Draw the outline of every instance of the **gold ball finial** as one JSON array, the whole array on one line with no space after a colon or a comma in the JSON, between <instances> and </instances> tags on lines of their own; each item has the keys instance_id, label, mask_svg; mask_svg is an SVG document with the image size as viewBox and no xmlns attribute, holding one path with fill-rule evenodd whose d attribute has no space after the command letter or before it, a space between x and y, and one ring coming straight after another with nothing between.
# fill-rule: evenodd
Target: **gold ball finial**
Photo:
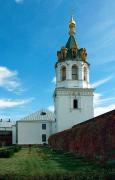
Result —
<instances>
[{"instance_id":1,"label":"gold ball finial","mask_svg":"<svg viewBox=\"0 0 115 180\"><path fill-rule=\"evenodd\" d=\"M70 21L69 24L69 30L70 28L69 34L71 35L75 35L75 31L76 23L74 20L73 16L72 16Z\"/></svg>"}]
</instances>

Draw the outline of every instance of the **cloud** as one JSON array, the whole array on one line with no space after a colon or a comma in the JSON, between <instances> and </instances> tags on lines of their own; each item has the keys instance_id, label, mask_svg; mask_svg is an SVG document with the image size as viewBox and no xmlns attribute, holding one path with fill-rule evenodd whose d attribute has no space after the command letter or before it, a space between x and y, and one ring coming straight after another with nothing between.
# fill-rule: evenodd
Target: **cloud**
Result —
<instances>
[{"instance_id":1,"label":"cloud","mask_svg":"<svg viewBox=\"0 0 115 180\"><path fill-rule=\"evenodd\" d=\"M29 103L33 101L33 98L31 98L27 99L16 100L10 99L0 99L0 109L10 108L14 108L15 107L24 105Z\"/></svg>"},{"instance_id":2,"label":"cloud","mask_svg":"<svg viewBox=\"0 0 115 180\"><path fill-rule=\"evenodd\" d=\"M54 77L51 82L55 84L56 84L56 77Z\"/></svg>"},{"instance_id":3,"label":"cloud","mask_svg":"<svg viewBox=\"0 0 115 180\"><path fill-rule=\"evenodd\" d=\"M0 66L0 87L7 89L8 91L21 90L21 86L18 76L18 72L16 71L12 71L6 67L4 67Z\"/></svg>"},{"instance_id":4,"label":"cloud","mask_svg":"<svg viewBox=\"0 0 115 180\"><path fill-rule=\"evenodd\" d=\"M98 106L102 104L104 105L111 102L112 104L114 102L115 98L115 97L103 98L102 99L102 94L98 93L94 93L94 106Z\"/></svg>"},{"instance_id":5,"label":"cloud","mask_svg":"<svg viewBox=\"0 0 115 180\"><path fill-rule=\"evenodd\" d=\"M97 116L101 114L105 113L114 109L115 109L115 104L110 104L112 105L109 105L105 107L103 106L94 108L94 116Z\"/></svg>"},{"instance_id":6,"label":"cloud","mask_svg":"<svg viewBox=\"0 0 115 180\"><path fill-rule=\"evenodd\" d=\"M112 79L112 76L109 76L109 77L102 79L92 84L92 87L95 88L107 82Z\"/></svg>"},{"instance_id":7,"label":"cloud","mask_svg":"<svg viewBox=\"0 0 115 180\"><path fill-rule=\"evenodd\" d=\"M47 109L53 112L54 112L54 105L52 105L47 108Z\"/></svg>"},{"instance_id":8,"label":"cloud","mask_svg":"<svg viewBox=\"0 0 115 180\"><path fill-rule=\"evenodd\" d=\"M100 100L102 96L100 93L94 93L94 105L95 107L98 103L99 105Z\"/></svg>"},{"instance_id":9,"label":"cloud","mask_svg":"<svg viewBox=\"0 0 115 180\"><path fill-rule=\"evenodd\" d=\"M98 93L94 93L94 116L98 116L99 115L107 112L111 110L115 109L115 102L114 104L115 97L106 98L102 98L102 94ZM107 104L110 103L112 104Z\"/></svg>"},{"instance_id":10,"label":"cloud","mask_svg":"<svg viewBox=\"0 0 115 180\"><path fill-rule=\"evenodd\" d=\"M13 0L18 4L23 3L25 1L23 0Z\"/></svg>"}]
</instances>

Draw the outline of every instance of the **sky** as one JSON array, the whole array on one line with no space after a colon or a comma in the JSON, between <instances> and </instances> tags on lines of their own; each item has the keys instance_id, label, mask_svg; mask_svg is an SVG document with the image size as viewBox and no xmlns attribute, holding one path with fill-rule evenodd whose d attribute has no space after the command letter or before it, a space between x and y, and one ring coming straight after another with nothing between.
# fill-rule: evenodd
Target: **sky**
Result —
<instances>
[{"instance_id":1,"label":"sky","mask_svg":"<svg viewBox=\"0 0 115 180\"><path fill-rule=\"evenodd\" d=\"M54 66L57 59L56 55L58 50L65 45L69 37L68 32L68 25L71 15L73 15L76 22L76 38L80 48L87 48L88 58L87 60L90 64L90 84L95 88L94 97L94 111L96 116L110 110L115 109L115 12L114 14L115 6L115 1L113 0L62 0L0 0L0 118L10 118L14 120L18 120L23 117L32 113L42 108L53 110L53 93L55 86L55 70Z\"/></svg>"}]
</instances>

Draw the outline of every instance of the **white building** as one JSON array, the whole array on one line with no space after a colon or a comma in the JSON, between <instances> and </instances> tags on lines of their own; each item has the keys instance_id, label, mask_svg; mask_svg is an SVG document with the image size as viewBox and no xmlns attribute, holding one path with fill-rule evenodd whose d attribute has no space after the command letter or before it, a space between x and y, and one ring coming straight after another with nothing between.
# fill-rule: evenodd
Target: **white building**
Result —
<instances>
[{"instance_id":1,"label":"white building","mask_svg":"<svg viewBox=\"0 0 115 180\"><path fill-rule=\"evenodd\" d=\"M56 117L56 128L57 132L70 128L74 125L84 121L93 117L94 116L93 99L93 93L94 89L91 88L89 81L89 64L87 61L87 56L86 49L84 48L79 48L75 38L75 28L76 24L72 17L69 24L69 30L70 28L69 35L70 35L65 47L62 47L60 51L57 52L58 60L56 63L55 67L56 71L56 86L54 94L55 115Z\"/></svg>"},{"instance_id":2,"label":"white building","mask_svg":"<svg viewBox=\"0 0 115 180\"><path fill-rule=\"evenodd\" d=\"M48 143L48 137L55 132L55 120L54 113L51 112L47 110L43 109L41 110L36 112L16 122L16 143L19 144L39 144Z\"/></svg>"}]
</instances>

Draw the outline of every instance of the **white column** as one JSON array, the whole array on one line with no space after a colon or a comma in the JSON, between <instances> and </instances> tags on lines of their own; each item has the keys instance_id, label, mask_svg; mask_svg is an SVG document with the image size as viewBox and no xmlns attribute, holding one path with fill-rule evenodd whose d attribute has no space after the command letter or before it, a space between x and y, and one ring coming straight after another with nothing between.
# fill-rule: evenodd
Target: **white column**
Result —
<instances>
[{"instance_id":1,"label":"white column","mask_svg":"<svg viewBox=\"0 0 115 180\"><path fill-rule=\"evenodd\" d=\"M72 74L71 69L71 64L68 64L67 69L67 79L70 80L72 79L72 75L71 72Z\"/></svg>"},{"instance_id":2,"label":"white column","mask_svg":"<svg viewBox=\"0 0 115 180\"><path fill-rule=\"evenodd\" d=\"M79 75L78 80L83 80L83 69L82 64L79 64L78 69L78 77Z\"/></svg>"}]
</instances>

